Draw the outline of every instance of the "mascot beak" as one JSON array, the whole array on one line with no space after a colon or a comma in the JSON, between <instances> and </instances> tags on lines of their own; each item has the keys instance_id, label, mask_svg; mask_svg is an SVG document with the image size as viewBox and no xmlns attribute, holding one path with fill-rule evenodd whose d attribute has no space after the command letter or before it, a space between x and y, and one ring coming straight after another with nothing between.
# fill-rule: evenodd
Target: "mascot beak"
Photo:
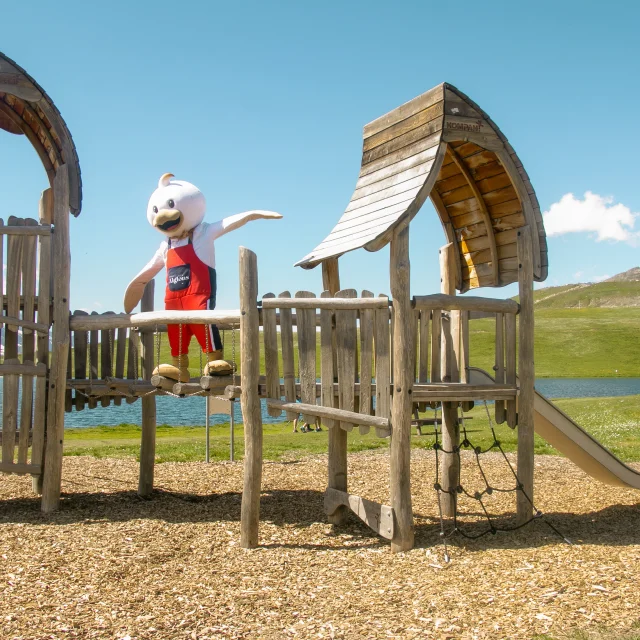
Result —
<instances>
[{"instance_id":1,"label":"mascot beak","mask_svg":"<svg viewBox=\"0 0 640 640\"><path fill-rule=\"evenodd\" d=\"M155 217L153 226L165 233L170 233L178 229L181 225L183 221L183 213L178 209L161 209Z\"/></svg>"}]
</instances>

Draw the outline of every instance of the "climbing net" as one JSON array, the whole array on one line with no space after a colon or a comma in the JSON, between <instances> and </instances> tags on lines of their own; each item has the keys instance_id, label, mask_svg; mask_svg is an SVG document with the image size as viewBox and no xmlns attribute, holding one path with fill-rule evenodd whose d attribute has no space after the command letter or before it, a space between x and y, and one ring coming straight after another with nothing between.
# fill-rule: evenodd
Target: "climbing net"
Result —
<instances>
[{"instance_id":1,"label":"climbing net","mask_svg":"<svg viewBox=\"0 0 640 640\"><path fill-rule=\"evenodd\" d=\"M525 526L534 520L541 519L551 530L568 544L572 544L535 506L532 499L525 490L511 462L507 456L497 435L486 401L484 405L493 439L492 444L485 449L472 443L468 435L462 410L459 418L461 443L450 450L444 449L438 438L438 425L437 406L435 410L434 431L435 442L433 446L435 454L436 473L434 487L437 493L440 528L440 536L444 549L444 560L450 562L447 540L457 533L468 539L477 539L489 534L495 535L499 531L514 531ZM512 526L500 526L490 514L485 503L486 496L490 496L494 493L515 493L520 492L531 506L533 514L526 522ZM514 487L495 487L489 482L481 461L481 456L495 449L501 453L515 481ZM458 495L464 495L478 503L487 522L487 528L477 533L470 533L460 526L458 507ZM471 492L461 482L461 453L463 449L472 450L480 476L485 485L483 489ZM445 490L440 481L440 454L453 455L457 457L458 478L456 486ZM442 506L442 494L451 495L454 506L454 511L451 528L446 532Z\"/></svg>"}]
</instances>

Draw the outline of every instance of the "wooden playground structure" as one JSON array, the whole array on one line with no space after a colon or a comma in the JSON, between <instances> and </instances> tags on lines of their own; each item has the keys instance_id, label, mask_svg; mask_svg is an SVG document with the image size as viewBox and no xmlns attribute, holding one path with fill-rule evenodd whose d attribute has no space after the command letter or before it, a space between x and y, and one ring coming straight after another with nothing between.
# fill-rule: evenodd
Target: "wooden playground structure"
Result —
<instances>
[{"instance_id":1,"label":"wooden playground structure","mask_svg":"<svg viewBox=\"0 0 640 640\"><path fill-rule=\"evenodd\" d=\"M413 547L413 518L410 479L411 422L415 407L442 406L442 451L455 451L460 444L459 408L467 409L478 401L495 401L495 421L518 429L518 523L532 517L534 449L533 283L547 278L547 248L539 205L526 172L508 140L482 109L453 86L443 83L365 126L361 170L354 194L335 228L298 266L309 269L322 265L322 291L319 297L307 291L259 295L257 255L240 248L240 311L167 312L153 310L153 283L148 284L139 314L70 314L69 293L70 260L69 213L80 214L81 184L78 160L69 131L48 96L24 70L0 54L0 129L27 136L42 159L52 187L41 194L39 220L10 218L0 229L7 266L6 290L1 290L4 358L0 371L4 379L1 472L32 475L45 512L56 509L60 500L64 412L142 400L142 433L139 493L147 496L153 488L157 394L241 397L245 435L244 482L241 522L241 545L257 546L262 466L262 398L271 415L292 418L300 412L311 423L317 415L329 429L328 476L325 506L330 523L340 524L350 509L399 552ZM177 323L216 323L220 329L239 329L240 375L204 377L182 384L151 375L154 364L154 335ZM390 499L386 506L348 492L347 432L356 427L390 439ZM447 243L440 250L441 292L410 296L409 224L429 197L444 228ZM390 243L390 297L341 287L338 260L344 253L360 248L375 251ZM474 381L469 355L469 322L487 316L495 319L495 382ZM443 512L455 514L459 456L444 454L442 465ZM480 287L498 287L518 282L520 300L455 295ZM265 370L260 369L260 350L264 350Z\"/></svg>"}]
</instances>

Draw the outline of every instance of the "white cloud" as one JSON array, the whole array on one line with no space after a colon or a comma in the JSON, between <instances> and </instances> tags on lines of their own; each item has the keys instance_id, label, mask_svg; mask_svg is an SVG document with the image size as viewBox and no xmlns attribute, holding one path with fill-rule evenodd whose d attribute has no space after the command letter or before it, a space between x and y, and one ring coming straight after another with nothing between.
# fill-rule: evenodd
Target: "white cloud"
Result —
<instances>
[{"instance_id":1,"label":"white cloud","mask_svg":"<svg viewBox=\"0 0 640 640\"><path fill-rule=\"evenodd\" d=\"M613 197L604 197L588 191L584 194L584 199L580 200L571 193L567 193L557 202L551 205L548 211L543 212L544 225L548 236L579 232L595 233L598 241L607 240L617 242L625 242L635 246L640 243L640 231L633 231L636 220L640 217L640 213L631 211L628 207L620 203L614 203Z\"/></svg>"},{"instance_id":2,"label":"white cloud","mask_svg":"<svg viewBox=\"0 0 640 640\"><path fill-rule=\"evenodd\" d=\"M578 279L582 277L584 274L584 272L582 271L577 271L574 275L574 279Z\"/></svg>"},{"instance_id":3,"label":"white cloud","mask_svg":"<svg viewBox=\"0 0 640 640\"><path fill-rule=\"evenodd\" d=\"M609 274L605 274L605 275L598 276L594 276L592 279L593 282L598 283L608 279L611 277Z\"/></svg>"}]
</instances>

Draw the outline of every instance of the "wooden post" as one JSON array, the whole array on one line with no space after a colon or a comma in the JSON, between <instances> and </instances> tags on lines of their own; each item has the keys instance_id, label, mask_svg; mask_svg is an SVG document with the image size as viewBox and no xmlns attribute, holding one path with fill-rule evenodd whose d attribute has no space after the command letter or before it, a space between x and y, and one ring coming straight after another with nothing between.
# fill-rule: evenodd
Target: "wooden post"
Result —
<instances>
[{"instance_id":1,"label":"wooden post","mask_svg":"<svg viewBox=\"0 0 640 640\"><path fill-rule=\"evenodd\" d=\"M52 273L56 274L53 287L53 326L51 347L52 355L49 377L49 385L47 419L47 429L41 510L46 513L56 510L59 505L61 489L64 425L65 398L68 356L70 335L69 330L70 251L69 240L69 177L67 165L60 165L54 178L53 213L53 222L56 228L52 238Z\"/></svg>"},{"instance_id":2,"label":"wooden post","mask_svg":"<svg viewBox=\"0 0 640 640\"><path fill-rule=\"evenodd\" d=\"M260 370L259 343L259 315L257 306L258 284L257 258L255 253L240 246L240 306L241 396L245 441L244 474L241 514L241 547L246 548L257 547L259 522L262 467L262 446L263 440L261 410L258 389Z\"/></svg>"},{"instance_id":3,"label":"wooden post","mask_svg":"<svg viewBox=\"0 0 640 640\"><path fill-rule=\"evenodd\" d=\"M393 336L394 363L393 368L393 397L391 417L392 429L391 437L390 470L391 504L394 510L396 521L391 547L394 553L411 549L414 543L414 535L410 475L410 448L412 409L412 391L414 379L415 320L410 297L409 225L403 228L394 230L391 242L390 261L390 285L393 302L394 331Z\"/></svg>"},{"instance_id":4,"label":"wooden post","mask_svg":"<svg viewBox=\"0 0 640 640\"><path fill-rule=\"evenodd\" d=\"M147 496L151 494L153 490L155 454L156 426L156 399L154 394L142 397L142 420L139 476L138 495ZM141 344L142 378L150 381L154 366L153 334L149 332L141 333ZM152 279L145 288L141 302L141 312L154 310L154 292L155 284Z\"/></svg>"},{"instance_id":5,"label":"wooden post","mask_svg":"<svg viewBox=\"0 0 640 640\"><path fill-rule=\"evenodd\" d=\"M347 432L336 423L334 427L329 429L328 438L328 487L347 492ZM331 258L322 262L322 268L323 288L333 296L340 290L340 284L338 258ZM336 510L333 514L328 516L328 520L331 524L340 525L346 520L348 510L343 507ZM337 363L337 344L335 328L332 333L333 375L337 375L338 368Z\"/></svg>"},{"instance_id":6,"label":"wooden post","mask_svg":"<svg viewBox=\"0 0 640 640\"><path fill-rule=\"evenodd\" d=\"M518 362L520 388L518 406L518 439L517 468L518 478L523 489L517 493L517 523L523 523L533 515L532 506L534 486L534 392L535 375L534 360L534 321L533 298L533 253L530 227L526 226L518 230L517 241L520 309L519 318L519 339Z\"/></svg>"},{"instance_id":7,"label":"wooden post","mask_svg":"<svg viewBox=\"0 0 640 640\"><path fill-rule=\"evenodd\" d=\"M450 321L442 321L442 381L455 382L459 381L459 375L456 344L459 344L459 312L450 310ZM453 451L459 446L460 436L457 409L457 403L442 402L442 446L445 451ZM456 270L455 263L454 246L451 242L440 249L441 293L455 295ZM441 481L443 491L455 492L458 486L460 469L458 455L454 453L446 453L442 456ZM453 517L456 511L456 505L457 501L455 493L442 493L442 505L443 515Z\"/></svg>"}]
</instances>

